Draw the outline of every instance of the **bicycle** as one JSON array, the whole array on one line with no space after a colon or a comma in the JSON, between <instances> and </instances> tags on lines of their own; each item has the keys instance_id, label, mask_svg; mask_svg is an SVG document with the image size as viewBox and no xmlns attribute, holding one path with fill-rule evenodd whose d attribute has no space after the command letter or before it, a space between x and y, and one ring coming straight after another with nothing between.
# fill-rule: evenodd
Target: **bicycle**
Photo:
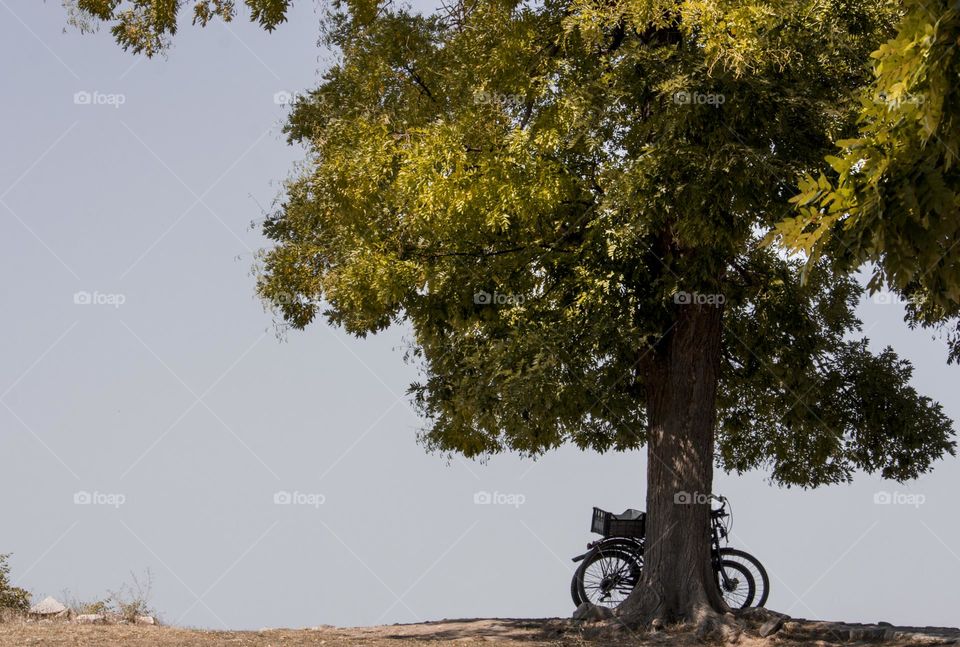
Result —
<instances>
[{"instance_id":1,"label":"bicycle","mask_svg":"<svg viewBox=\"0 0 960 647\"><path fill-rule=\"evenodd\" d=\"M642 575L646 514L637 510L628 510L618 516L594 507L590 532L603 535L603 539L589 543L587 552L573 558L573 562L582 562L575 572L571 584L571 595L576 606L588 601L595 605L616 608L624 601L639 581ZM732 528L732 509L727 498L722 496L710 496L714 500L720 502L720 507L711 511L711 562L717 578L717 585L724 600L733 609L764 606L769 594L769 579L765 569L757 559L746 552L725 546Z\"/></svg>"}]
</instances>

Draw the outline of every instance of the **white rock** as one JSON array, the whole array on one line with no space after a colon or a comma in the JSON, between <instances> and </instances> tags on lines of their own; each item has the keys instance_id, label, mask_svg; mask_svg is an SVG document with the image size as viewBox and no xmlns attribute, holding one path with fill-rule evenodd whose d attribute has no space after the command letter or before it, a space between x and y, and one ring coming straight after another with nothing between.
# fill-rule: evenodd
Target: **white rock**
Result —
<instances>
[{"instance_id":1,"label":"white rock","mask_svg":"<svg viewBox=\"0 0 960 647\"><path fill-rule=\"evenodd\" d=\"M29 612L33 614L42 615L55 615L66 611L67 609L64 605L52 597L49 596L30 608Z\"/></svg>"},{"instance_id":2,"label":"white rock","mask_svg":"<svg viewBox=\"0 0 960 647\"><path fill-rule=\"evenodd\" d=\"M102 614L81 614L75 617L75 622L85 624L105 623L106 617Z\"/></svg>"},{"instance_id":3,"label":"white rock","mask_svg":"<svg viewBox=\"0 0 960 647\"><path fill-rule=\"evenodd\" d=\"M135 623L139 625L155 625L156 621L154 617L150 616L136 616Z\"/></svg>"}]
</instances>

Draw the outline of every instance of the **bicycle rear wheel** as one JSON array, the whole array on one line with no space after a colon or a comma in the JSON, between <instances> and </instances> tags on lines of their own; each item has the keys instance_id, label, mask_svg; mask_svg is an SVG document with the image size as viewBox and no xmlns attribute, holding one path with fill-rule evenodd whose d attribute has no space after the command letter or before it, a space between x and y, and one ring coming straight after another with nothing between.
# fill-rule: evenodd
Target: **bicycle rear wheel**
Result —
<instances>
[{"instance_id":1,"label":"bicycle rear wheel","mask_svg":"<svg viewBox=\"0 0 960 647\"><path fill-rule=\"evenodd\" d=\"M575 575L575 583L580 602L589 602L595 605L616 609L629 595L639 580L642 569L642 556L623 545L614 545L596 547L584 560Z\"/></svg>"},{"instance_id":2,"label":"bicycle rear wheel","mask_svg":"<svg viewBox=\"0 0 960 647\"><path fill-rule=\"evenodd\" d=\"M579 566L575 571L571 581L571 595L575 607L579 607L583 601L580 597L579 588L579 582L578 575L580 570Z\"/></svg>"}]
</instances>

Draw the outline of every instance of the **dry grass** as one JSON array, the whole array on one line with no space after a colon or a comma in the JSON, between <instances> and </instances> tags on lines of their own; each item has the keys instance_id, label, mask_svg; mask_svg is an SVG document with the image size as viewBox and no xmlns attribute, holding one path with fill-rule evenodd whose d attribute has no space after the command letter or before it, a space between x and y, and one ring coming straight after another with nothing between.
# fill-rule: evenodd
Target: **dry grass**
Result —
<instances>
[{"instance_id":1,"label":"dry grass","mask_svg":"<svg viewBox=\"0 0 960 647\"><path fill-rule=\"evenodd\" d=\"M538 621L515 621L479 620L475 621L345 629L329 627L297 630L287 629L252 631L212 631L129 625L80 625L62 622L0 624L0 646L21 647L100 647L111 645L138 647L303 647L309 646L342 647L440 647L477 642L493 645L513 645L527 647L582 645L584 641L575 637L564 637L546 623Z\"/></svg>"},{"instance_id":2,"label":"dry grass","mask_svg":"<svg viewBox=\"0 0 960 647\"><path fill-rule=\"evenodd\" d=\"M345 628L323 627L297 630L289 629L250 631L211 631L151 626L121 625L81 625L62 622L20 622L0 623L0 647L107 647L115 645L142 647L446 647L486 644L519 647L556 647L624 645L650 647L704 647L689 632L668 630L654 634L629 635L613 640L609 637L586 641L580 628L568 621L554 619L540 620L474 619L373 627ZM837 644L846 647L877 647L878 641L849 640L831 630L817 628L824 623L800 621L790 636L785 632L767 639L745 634L740 639L736 647L830 647ZM886 647L955 645L960 637L958 630L924 628L913 634L899 634L897 639L882 643Z\"/></svg>"}]
</instances>

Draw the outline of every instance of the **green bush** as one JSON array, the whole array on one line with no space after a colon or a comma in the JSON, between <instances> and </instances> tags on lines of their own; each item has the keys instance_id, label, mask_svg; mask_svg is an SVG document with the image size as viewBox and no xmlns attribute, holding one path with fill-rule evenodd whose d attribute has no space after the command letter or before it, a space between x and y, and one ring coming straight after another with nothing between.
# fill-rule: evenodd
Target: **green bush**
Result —
<instances>
[{"instance_id":1,"label":"green bush","mask_svg":"<svg viewBox=\"0 0 960 647\"><path fill-rule=\"evenodd\" d=\"M7 561L10 556L9 554L0 554L0 609L11 609L25 612L29 610L31 596L29 592L21 588L13 586L9 580L10 567Z\"/></svg>"}]
</instances>

